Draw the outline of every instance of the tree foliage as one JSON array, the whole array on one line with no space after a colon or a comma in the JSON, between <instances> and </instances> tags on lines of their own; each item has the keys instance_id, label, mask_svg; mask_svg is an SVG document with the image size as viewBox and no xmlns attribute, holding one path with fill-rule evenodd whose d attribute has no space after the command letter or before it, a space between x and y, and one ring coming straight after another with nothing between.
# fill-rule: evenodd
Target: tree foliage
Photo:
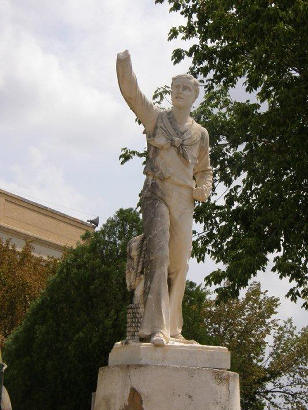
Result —
<instances>
[{"instance_id":1,"label":"tree foliage","mask_svg":"<svg viewBox=\"0 0 308 410\"><path fill-rule=\"evenodd\" d=\"M188 282L184 299L184 327L183 332L187 338L196 340L203 343L228 347L231 352L231 370L240 374L241 401L241 408L245 410L270 408L304 410L308 405L307 389L308 385L308 328L304 328L298 333L290 320L281 323L275 316L279 303L277 298L268 296L266 291L261 291L259 283L253 283L242 298L233 300L218 304L202 286L197 286L192 282Z\"/></svg>"},{"instance_id":2,"label":"tree foliage","mask_svg":"<svg viewBox=\"0 0 308 410\"><path fill-rule=\"evenodd\" d=\"M5 340L9 335L22 321L31 303L40 295L41 291L45 288L48 278L55 274L57 263L56 259L45 259L33 255L31 245L27 243L21 251L18 251L15 246L8 241L5 242L0 239L0 299L1 303L0 316L0 342Z\"/></svg>"},{"instance_id":3,"label":"tree foliage","mask_svg":"<svg viewBox=\"0 0 308 410\"><path fill-rule=\"evenodd\" d=\"M13 401L13 407L19 410L38 409L76 410L90 408L91 392L95 391L98 368L107 364L108 355L114 343L125 338L126 306L130 302L125 283L126 246L130 238L141 233L142 225L139 214L131 209L120 209L112 218L108 219L100 231L86 234L83 242L74 249L69 250L59 265L58 271L49 282L46 289L31 307L23 322L8 339L5 345L4 356L8 366L6 373L6 383ZM307 329L298 334L290 321L280 324L274 317L279 301L261 291L258 284L251 286L243 298L217 305L207 289L188 281L183 303L184 326L183 333L187 339L194 339L203 344L228 346L232 353L232 370L239 372L241 379L241 395L243 409L263 408L264 403L282 401L286 408L301 409L302 403L307 404L303 389L307 380ZM271 333L273 341L268 359L265 359L268 343L267 338ZM294 407L289 407L288 396L292 401Z\"/></svg>"},{"instance_id":4,"label":"tree foliage","mask_svg":"<svg viewBox=\"0 0 308 410\"><path fill-rule=\"evenodd\" d=\"M114 342L123 339L125 335L126 306L129 302L125 281L126 246L130 238L141 233L141 222L138 214L130 209L120 209L113 218L108 219L100 231L85 234L83 243L68 251L61 263L55 276L50 280L46 289L39 298L31 307L22 324L9 338L5 345L4 357L8 365L6 373L6 385L10 393L13 408L21 410L37 409L46 410L73 410L90 408L92 392L96 390L98 368L107 364L108 356Z\"/></svg>"},{"instance_id":5,"label":"tree foliage","mask_svg":"<svg viewBox=\"0 0 308 410\"><path fill-rule=\"evenodd\" d=\"M241 288L247 286L249 279L267 268L269 255L274 255L274 262L271 268L281 278L286 278L293 284L287 295L295 302L299 296L304 299L304 307L308 307L307 219L308 209L307 193L308 181L308 141L307 137L308 121L308 0L244 0L240 1L218 0L168 0L170 10L180 12L185 17L185 24L171 28L168 39L180 38L191 42L187 49L176 49L173 53L173 62L177 63L187 57L192 59L190 72L204 82L205 98L194 114L195 119L209 130L211 143L211 159L214 170L216 196L223 192L224 204L216 200L198 206L195 213L195 220L204 225L204 232L200 234L194 244L194 253L198 260L204 260L206 252L216 261L224 264L227 268L214 271L206 279L207 284L224 284L217 290L221 297L238 295ZM244 102L234 100L229 96L234 87L242 82L245 92L254 94ZM156 0L157 4L165 0Z\"/></svg>"}]
</instances>

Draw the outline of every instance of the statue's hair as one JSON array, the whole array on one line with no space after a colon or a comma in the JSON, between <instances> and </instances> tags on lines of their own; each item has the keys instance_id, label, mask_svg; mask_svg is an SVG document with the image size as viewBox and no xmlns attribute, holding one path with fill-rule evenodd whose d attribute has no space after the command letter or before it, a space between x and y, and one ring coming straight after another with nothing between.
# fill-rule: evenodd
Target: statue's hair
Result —
<instances>
[{"instance_id":1,"label":"statue's hair","mask_svg":"<svg viewBox=\"0 0 308 410\"><path fill-rule=\"evenodd\" d=\"M178 79L183 78L188 80L192 82L195 93L195 98L197 99L199 95L199 85L200 87L198 80L193 77L192 75L188 74L181 74L172 78L171 87L172 89L173 82Z\"/></svg>"}]
</instances>

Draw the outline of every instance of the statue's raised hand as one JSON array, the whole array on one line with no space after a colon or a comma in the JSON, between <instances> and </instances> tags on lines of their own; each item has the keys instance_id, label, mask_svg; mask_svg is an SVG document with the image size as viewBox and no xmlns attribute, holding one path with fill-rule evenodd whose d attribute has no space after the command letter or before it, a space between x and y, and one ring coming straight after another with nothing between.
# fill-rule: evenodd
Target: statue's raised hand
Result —
<instances>
[{"instance_id":1,"label":"statue's raised hand","mask_svg":"<svg viewBox=\"0 0 308 410\"><path fill-rule=\"evenodd\" d=\"M130 54L128 50L124 50L123 52L119 52L117 55L117 58L121 60L122 60L130 56Z\"/></svg>"},{"instance_id":2,"label":"statue's raised hand","mask_svg":"<svg viewBox=\"0 0 308 410\"><path fill-rule=\"evenodd\" d=\"M144 126L149 135L153 132L158 116L159 110L154 107L151 101L149 101L139 88L136 77L133 71L130 54L128 50L123 51L118 53L116 62L117 74L120 90L125 100L131 109Z\"/></svg>"}]
</instances>

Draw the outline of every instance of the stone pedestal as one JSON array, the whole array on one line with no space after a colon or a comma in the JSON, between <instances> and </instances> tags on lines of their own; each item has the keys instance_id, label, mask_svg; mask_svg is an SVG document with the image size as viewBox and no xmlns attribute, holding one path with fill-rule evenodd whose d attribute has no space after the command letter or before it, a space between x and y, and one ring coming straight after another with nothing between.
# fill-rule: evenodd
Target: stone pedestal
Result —
<instances>
[{"instance_id":1,"label":"stone pedestal","mask_svg":"<svg viewBox=\"0 0 308 410\"><path fill-rule=\"evenodd\" d=\"M125 345L118 341L114 346L109 356L108 366L123 365L149 365L191 367L226 369L230 369L230 353L226 347L208 346L196 344L189 344L171 343L162 347L155 347L150 343L137 343Z\"/></svg>"},{"instance_id":2,"label":"stone pedestal","mask_svg":"<svg viewBox=\"0 0 308 410\"><path fill-rule=\"evenodd\" d=\"M140 344L122 345L117 343L110 354L109 359L109 366L99 369L98 380L94 410L240 410L239 378L237 374L229 371L230 355L226 348L209 346L176 344L158 347L146 343Z\"/></svg>"}]
</instances>

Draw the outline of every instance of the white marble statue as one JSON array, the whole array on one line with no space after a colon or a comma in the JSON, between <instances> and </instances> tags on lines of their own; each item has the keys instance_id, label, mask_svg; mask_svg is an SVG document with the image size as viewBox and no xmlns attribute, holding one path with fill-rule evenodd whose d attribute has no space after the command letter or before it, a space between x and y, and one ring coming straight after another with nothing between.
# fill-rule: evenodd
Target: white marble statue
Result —
<instances>
[{"instance_id":1,"label":"white marble statue","mask_svg":"<svg viewBox=\"0 0 308 410\"><path fill-rule=\"evenodd\" d=\"M149 339L155 346L164 346L171 339L181 342L186 342L181 333L183 324L182 313L182 303L192 243L192 225L194 201L206 201L210 193L212 184L212 172L209 156L209 137L207 131L190 117L191 108L199 93L199 82L191 76L186 74L173 77L171 87L172 110L161 111L148 100L139 89L136 78L133 72L129 53L127 50L117 55L117 72L120 89L125 100L144 126L147 139L147 158L144 172L146 176L141 198L144 232L144 291L143 295L144 311L138 336L144 340ZM130 286L133 276L128 276Z\"/></svg>"},{"instance_id":2,"label":"white marble statue","mask_svg":"<svg viewBox=\"0 0 308 410\"><path fill-rule=\"evenodd\" d=\"M2 389L1 404L0 408L2 409L0 410L12 410L11 402L7 391L5 387L3 385Z\"/></svg>"},{"instance_id":3,"label":"white marble statue","mask_svg":"<svg viewBox=\"0 0 308 410\"><path fill-rule=\"evenodd\" d=\"M0 385L0 389L2 388L1 394L1 398L0 409L3 410L12 410L12 408L10 398L6 389L5 386L1 386L1 383ZM6 364L2 362L1 350L1 346L0 349L0 364L3 365L2 372L3 372L6 370L7 366Z\"/></svg>"}]
</instances>

